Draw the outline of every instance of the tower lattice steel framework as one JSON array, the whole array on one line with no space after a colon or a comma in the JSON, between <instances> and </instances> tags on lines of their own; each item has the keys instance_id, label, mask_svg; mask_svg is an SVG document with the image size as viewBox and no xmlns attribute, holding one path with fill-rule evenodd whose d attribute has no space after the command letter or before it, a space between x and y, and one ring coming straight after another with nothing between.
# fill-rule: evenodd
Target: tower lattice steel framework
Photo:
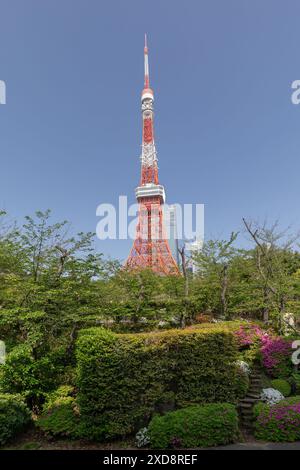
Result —
<instances>
[{"instance_id":1,"label":"tower lattice steel framework","mask_svg":"<svg viewBox=\"0 0 300 470\"><path fill-rule=\"evenodd\" d=\"M153 109L154 95L149 82L149 71L147 39L145 35L144 60L144 87L141 98L142 107L143 129L141 163L141 177L140 184L136 189L136 196L139 206L138 221L135 240L128 258L125 264L127 268L149 268L160 274L179 274L179 269L172 255L164 227L163 214L163 205L165 201L165 191L163 186L159 184L158 173L157 156L154 139L154 131L153 120L154 116Z\"/></svg>"}]
</instances>

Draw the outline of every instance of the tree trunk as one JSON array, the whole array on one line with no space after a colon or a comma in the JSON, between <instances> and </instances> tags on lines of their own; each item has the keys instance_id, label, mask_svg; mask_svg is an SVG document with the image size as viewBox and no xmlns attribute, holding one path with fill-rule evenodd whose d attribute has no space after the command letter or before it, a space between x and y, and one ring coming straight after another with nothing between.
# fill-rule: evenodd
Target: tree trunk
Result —
<instances>
[{"instance_id":1,"label":"tree trunk","mask_svg":"<svg viewBox=\"0 0 300 470\"><path fill-rule=\"evenodd\" d=\"M189 282L187 272L187 263L185 253L185 246L183 246L182 249L178 249L178 251L181 257L182 267L183 274L185 282L184 289L184 312L181 314L180 319L180 325L182 329L186 326L187 308L188 304L189 288Z\"/></svg>"},{"instance_id":2,"label":"tree trunk","mask_svg":"<svg viewBox=\"0 0 300 470\"><path fill-rule=\"evenodd\" d=\"M224 265L224 267L222 271L222 281L221 294L222 314L225 318L226 320L227 318L227 298L228 278L228 266L226 265Z\"/></svg>"}]
</instances>

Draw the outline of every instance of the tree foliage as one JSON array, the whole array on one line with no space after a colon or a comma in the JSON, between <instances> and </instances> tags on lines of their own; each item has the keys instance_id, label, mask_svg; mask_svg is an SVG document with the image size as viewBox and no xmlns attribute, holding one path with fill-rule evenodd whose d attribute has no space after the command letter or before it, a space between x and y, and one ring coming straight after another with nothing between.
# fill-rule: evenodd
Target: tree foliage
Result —
<instances>
[{"instance_id":1,"label":"tree foliage","mask_svg":"<svg viewBox=\"0 0 300 470\"><path fill-rule=\"evenodd\" d=\"M228 240L207 240L204 244L202 251L195 256L197 271L193 276L188 269L188 262L183 276L158 276L150 270L132 271L124 269L119 261L106 259L94 250L94 233L75 233L67 221L53 222L51 212L47 210L25 217L25 223L20 227L10 220L4 211L0 211L0 339L5 341L8 354L6 365L0 367L0 389L24 393L28 401L37 406L54 386L73 381L74 346L79 330L86 327L105 326L118 332L147 331L160 328L181 327L191 324L201 317L226 320L238 317L260 319L270 323L279 331L283 330L285 312L290 312L297 315L300 307L300 256L297 250L297 238L279 230L277 223L269 226L243 221L251 244L245 249L237 245L241 235L234 232ZM28 372L28 378L24 374L22 368Z\"/></svg>"}]
</instances>

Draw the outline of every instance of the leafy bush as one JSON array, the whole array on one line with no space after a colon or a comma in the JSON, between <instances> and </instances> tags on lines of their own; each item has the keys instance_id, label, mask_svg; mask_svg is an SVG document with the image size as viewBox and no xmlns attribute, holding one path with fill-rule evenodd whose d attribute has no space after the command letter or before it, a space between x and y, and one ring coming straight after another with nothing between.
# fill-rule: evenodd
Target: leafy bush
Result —
<instances>
[{"instance_id":1,"label":"leafy bush","mask_svg":"<svg viewBox=\"0 0 300 470\"><path fill-rule=\"evenodd\" d=\"M296 404L300 403L300 396L294 396L286 398L279 403L282 405L287 405Z\"/></svg>"},{"instance_id":2,"label":"leafy bush","mask_svg":"<svg viewBox=\"0 0 300 470\"><path fill-rule=\"evenodd\" d=\"M1 307L0 324L0 339L5 339L6 346L10 349L15 346L26 340L31 344L35 344L40 341L44 334L46 327L46 316L45 312L37 311L32 312L22 308L6 309Z\"/></svg>"},{"instance_id":3,"label":"leafy bush","mask_svg":"<svg viewBox=\"0 0 300 470\"><path fill-rule=\"evenodd\" d=\"M262 401L271 406L276 404L283 400L284 398L283 394L278 390L273 388L264 388L261 393L261 397L260 397Z\"/></svg>"},{"instance_id":4,"label":"leafy bush","mask_svg":"<svg viewBox=\"0 0 300 470\"><path fill-rule=\"evenodd\" d=\"M129 434L146 425L155 411L164 412L190 403L217 402L234 402L237 397L236 385L237 375L236 361L237 357L236 343L233 335L225 326L207 325L206 326L181 330L172 330L154 333L124 334L119 335L99 327L82 331L77 342L78 384L78 400L81 416L83 437L94 439L104 439Z\"/></svg>"},{"instance_id":5,"label":"leafy bush","mask_svg":"<svg viewBox=\"0 0 300 470\"><path fill-rule=\"evenodd\" d=\"M291 393L291 386L286 380L282 379L275 379L271 381L271 383L272 387L280 392L284 397L288 397Z\"/></svg>"},{"instance_id":6,"label":"leafy bush","mask_svg":"<svg viewBox=\"0 0 300 470\"><path fill-rule=\"evenodd\" d=\"M258 325L254 323L241 323L234 333L238 343L239 348L241 352L241 356L242 360L248 363L250 367L260 359L261 355L260 351L262 343L263 338L268 336L268 332L263 329Z\"/></svg>"},{"instance_id":7,"label":"leafy bush","mask_svg":"<svg viewBox=\"0 0 300 470\"><path fill-rule=\"evenodd\" d=\"M250 365L246 362L242 360L238 360L236 364L237 364L237 366L243 373L248 375L248 377L251 373L251 370Z\"/></svg>"},{"instance_id":8,"label":"leafy bush","mask_svg":"<svg viewBox=\"0 0 300 470\"><path fill-rule=\"evenodd\" d=\"M59 437L68 437L70 438L77 437L77 432L79 424L79 418L76 406L75 399L71 395L73 392L73 387L61 386L55 391L49 394L43 407L43 411L36 421L36 426L42 430L46 434Z\"/></svg>"},{"instance_id":9,"label":"leafy bush","mask_svg":"<svg viewBox=\"0 0 300 470\"><path fill-rule=\"evenodd\" d=\"M236 379L236 396L240 399L245 397L248 391L250 383L249 375L240 368L238 368Z\"/></svg>"},{"instance_id":10,"label":"leafy bush","mask_svg":"<svg viewBox=\"0 0 300 470\"><path fill-rule=\"evenodd\" d=\"M291 373L293 365L291 359L292 353L291 342L283 338L279 337L273 337L269 336L264 338L261 350L263 366L264 366L268 374L272 377L289 377Z\"/></svg>"},{"instance_id":11,"label":"leafy bush","mask_svg":"<svg viewBox=\"0 0 300 470\"><path fill-rule=\"evenodd\" d=\"M56 384L57 374L57 370L55 366L55 362L50 355L35 359L31 346L23 344L14 348L7 356L5 365L1 366L0 373L0 390L8 393L12 392L22 394L30 404L36 404L44 398L46 392L54 388Z\"/></svg>"},{"instance_id":12,"label":"leafy bush","mask_svg":"<svg viewBox=\"0 0 300 470\"><path fill-rule=\"evenodd\" d=\"M140 448L143 447L147 446L150 442L150 438L149 436L148 429L145 427L138 431L135 437L136 446Z\"/></svg>"},{"instance_id":13,"label":"leafy bush","mask_svg":"<svg viewBox=\"0 0 300 470\"><path fill-rule=\"evenodd\" d=\"M30 412L27 407L25 403L23 398L19 395L5 394L0 394L0 445L4 444L12 437L19 432L23 430L26 425L30 422L31 417Z\"/></svg>"},{"instance_id":14,"label":"leafy bush","mask_svg":"<svg viewBox=\"0 0 300 470\"><path fill-rule=\"evenodd\" d=\"M235 332L235 333L238 343L240 347L249 347L261 342L262 338L266 335L266 332L259 326L253 323L248 323L246 324L242 324Z\"/></svg>"},{"instance_id":15,"label":"leafy bush","mask_svg":"<svg viewBox=\"0 0 300 470\"><path fill-rule=\"evenodd\" d=\"M241 324L240 326L234 333L237 339L239 347L243 350L243 359L251 363L255 362L258 359L260 359L269 376L274 378L281 377L285 378L291 375L292 369L291 354L292 356L291 340L276 336L272 332L264 330L258 325L251 323L246 324Z\"/></svg>"},{"instance_id":16,"label":"leafy bush","mask_svg":"<svg viewBox=\"0 0 300 470\"><path fill-rule=\"evenodd\" d=\"M36 422L36 426L41 429L44 433L55 436L62 437L62 436L71 438L76 437L76 433L79 423L79 418L76 414L75 409L75 401L73 397L63 397L56 400L51 407L49 407L47 411L42 413L42 415L38 418Z\"/></svg>"},{"instance_id":17,"label":"leafy bush","mask_svg":"<svg viewBox=\"0 0 300 470\"><path fill-rule=\"evenodd\" d=\"M62 398L69 397L71 397L74 393L74 389L72 386L68 385L64 385L60 386L55 390L46 394L46 400L43 406L43 411L46 411L52 408L53 405Z\"/></svg>"},{"instance_id":18,"label":"leafy bush","mask_svg":"<svg viewBox=\"0 0 300 470\"><path fill-rule=\"evenodd\" d=\"M292 442L300 439L300 396L295 403L294 400L285 400L274 406L270 406L262 403L255 405L254 410L254 414L256 418L255 425L255 438L268 441L287 441Z\"/></svg>"},{"instance_id":19,"label":"leafy bush","mask_svg":"<svg viewBox=\"0 0 300 470\"><path fill-rule=\"evenodd\" d=\"M300 393L300 372L297 372L293 373L290 379L291 383L293 387L293 393Z\"/></svg>"},{"instance_id":20,"label":"leafy bush","mask_svg":"<svg viewBox=\"0 0 300 470\"><path fill-rule=\"evenodd\" d=\"M148 431L152 448L164 449L172 447L180 447L189 448L214 446L231 443L237 440L239 435L238 426L238 415L234 406L230 404L223 404L212 404L192 406L175 411L167 413L163 416L155 416L151 421L149 425Z\"/></svg>"}]
</instances>

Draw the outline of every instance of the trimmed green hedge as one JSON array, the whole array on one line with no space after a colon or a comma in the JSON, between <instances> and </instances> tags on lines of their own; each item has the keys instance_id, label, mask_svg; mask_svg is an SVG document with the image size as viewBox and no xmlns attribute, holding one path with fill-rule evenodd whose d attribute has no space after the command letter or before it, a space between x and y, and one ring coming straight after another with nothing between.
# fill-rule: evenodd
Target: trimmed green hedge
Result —
<instances>
[{"instance_id":1,"label":"trimmed green hedge","mask_svg":"<svg viewBox=\"0 0 300 470\"><path fill-rule=\"evenodd\" d=\"M119 334L100 328L94 328L81 331L76 347L78 375L78 400L81 416L81 430L83 437L100 440L129 434L144 426L155 412L164 412L193 403L218 402L235 402L237 395L237 369L235 364L238 354L234 336L226 326L207 325L183 330L171 330L155 333Z\"/></svg>"},{"instance_id":2,"label":"trimmed green hedge","mask_svg":"<svg viewBox=\"0 0 300 470\"><path fill-rule=\"evenodd\" d=\"M291 385L286 380L282 379L275 379L271 381L271 387L279 391L284 397L288 397L291 393Z\"/></svg>"},{"instance_id":3,"label":"trimmed green hedge","mask_svg":"<svg viewBox=\"0 0 300 470\"><path fill-rule=\"evenodd\" d=\"M31 417L30 412L25 403L23 398L19 395L5 394L0 394L0 445L4 444L11 438L24 429L26 425L30 423Z\"/></svg>"},{"instance_id":4,"label":"trimmed green hedge","mask_svg":"<svg viewBox=\"0 0 300 470\"><path fill-rule=\"evenodd\" d=\"M236 409L232 404L216 404L198 405L185 408L172 412L167 413L163 416L155 416L149 424L148 432L150 439L150 444L152 448L161 449L166 449L172 447L188 448L201 447L207 447L228 444L236 441L239 437L238 416Z\"/></svg>"}]
</instances>

